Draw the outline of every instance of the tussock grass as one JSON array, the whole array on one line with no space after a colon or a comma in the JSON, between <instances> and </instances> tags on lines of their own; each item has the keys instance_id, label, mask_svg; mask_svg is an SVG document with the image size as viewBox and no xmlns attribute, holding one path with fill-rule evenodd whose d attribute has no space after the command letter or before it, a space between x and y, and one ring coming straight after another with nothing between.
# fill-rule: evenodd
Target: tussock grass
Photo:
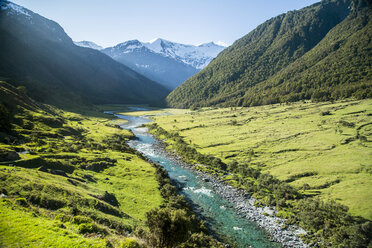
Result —
<instances>
[{"instance_id":1,"label":"tussock grass","mask_svg":"<svg viewBox=\"0 0 372 248\"><path fill-rule=\"evenodd\" d=\"M130 131L121 129L112 120L111 116L91 112L88 116L65 111L46 105L38 105L25 95L20 95L16 89L1 82L0 93L6 97L1 99L5 107L4 113L9 116L10 130L0 130L0 247L119 247L121 242L137 227L145 226L146 212L163 204L156 175L156 169L128 146L125 142L134 136ZM74 221L78 216L90 220L89 223L78 223Z\"/></svg>"},{"instance_id":2,"label":"tussock grass","mask_svg":"<svg viewBox=\"0 0 372 248\"><path fill-rule=\"evenodd\" d=\"M290 181L290 185L294 186L299 189L307 188L304 193L313 194L315 190L321 199L334 200L348 206L351 214L372 220L372 197L370 189L372 188L372 156L371 152L372 108L372 100L361 101L341 101L333 103L329 102L318 103L304 102L271 105L246 108L205 108L193 111L187 110L163 110L174 115L153 116L156 123L167 131L177 133L192 147L202 154L211 155L220 159L227 164L236 161L240 163L245 163L266 173L271 174L283 181ZM171 142L168 149L173 149Z\"/></svg>"}]
</instances>

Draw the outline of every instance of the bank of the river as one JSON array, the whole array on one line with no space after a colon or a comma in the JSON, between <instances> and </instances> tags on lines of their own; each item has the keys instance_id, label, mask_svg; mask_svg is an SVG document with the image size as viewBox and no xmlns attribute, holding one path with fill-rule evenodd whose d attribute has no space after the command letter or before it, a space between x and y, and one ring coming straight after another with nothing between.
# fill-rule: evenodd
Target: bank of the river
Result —
<instances>
[{"instance_id":1,"label":"bank of the river","mask_svg":"<svg viewBox=\"0 0 372 248\"><path fill-rule=\"evenodd\" d=\"M254 205L257 199L247 194L243 190L239 190L227 184L214 176L211 175L200 170L196 170L191 166L183 161L182 158L173 152L171 156L173 156L174 162L183 167L191 169L202 180L210 184L214 191L229 202L231 203L235 211L242 217L254 223L267 232L270 238L274 241L280 243L285 247L308 247L300 238L301 235L306 235L306 231L300 227L286 224L286 219L280 218L274 216L276 212L275 207L258 207ZM169 156L171 153L166 149L166 145L159 139L154 136L159 143L156 145L156 149Z\"/></svg>"},{"instance_id":2,"label":"bank of the river","mask_svg":"<svg viewBox=\"0 0 372 248\"><path fill-rule=\"evenodd\" d=\"M195 170L175 154L170 154L162 143L150 134L146 128L138 128L143 124L150 122L150 120L140 117L117 115L120 118L127 119L129 122L121 127L131 129L136 136L137 140L130 141L130 145L148 157L155 162L160 163L168 172L173 181L179 186L181 194L184 194L193 207L195 212L203 219L218 239L225 241L231 239L234 247L276 247L281 245L287 247L307 247L300 239L299 235L306 233L302 229L291 226L285 224L285 220L272 216L275 211L274 209L264 208L254 206L255 200L242 192L237 190L214 177L200 171Z\"/></svg>"}]
</instances>

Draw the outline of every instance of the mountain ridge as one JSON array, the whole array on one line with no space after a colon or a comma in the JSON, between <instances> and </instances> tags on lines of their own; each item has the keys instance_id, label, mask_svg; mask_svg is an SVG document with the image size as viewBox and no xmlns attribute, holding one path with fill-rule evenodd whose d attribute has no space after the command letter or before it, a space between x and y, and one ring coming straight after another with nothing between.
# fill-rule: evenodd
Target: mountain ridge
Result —
<instances>
[{"instance_id":1,"label":"mountain ridge","mask_svg":"<svg viewBox=\"0 0 372 248\"><path fill-rule=\"evenodd\" d=\"M279 78L278 74L289 73L285 68L293 66L307 54L314 49L327 58L329 49L319 49L318 43L325 47L333 47L326 41L332 39L327 35L334 27L348 25L353 21L357 26L359 22L367 28L361 33L361 38L365 39L368 47L370 22L357 19L355 15L370 17L370 5L359 4L365 11L353 9L354 2L345 0L332 1L328 0L317 3L299 10L287 12L265 22L222 52L203 70L189 79L182 85L172 92L167 98L168 105L172 107L211 106L249 106L310 99L316 100L339 99L345 97L365 95L363 85L357 86L353 89L348 89L350 93L345 96L338 95L333 91L340 91L334 87L328 87L322 79L322 75L312 77L312 81L298 83L298 79L292 81L288 78ZM371 79L370 70L362 71L361 67L355 67L352 72L363 76L367 81ZM359 58L368 57L365 61L359 61L365 65L370 64L371 51L366 49L365 53L361 52L354 55ZM346 39L357 39L348 29L341 29ZM317 92L327 88L327 97L323 97ZM307 71L307 64L303 62L300 71ZM346 85L347 81L343 80L334 85ZM338 65L338 69L347 71L346 66ZM335 51L342 53L342 46L340 50L335 47ZM332 64L337 64L337 60L333 60ZM323 86L315 86L318 82ZM286 90L289 86L290 90Z\"/></svg>"},{"instance_id":2,"label":"mountain ridge","mask_svg":"<svg viewBox=\"0 0 372 248\"><path fill-rule=\"evenodd\" d=\"M101 46L96 44L96 43L89 41L85 41L85 40L83 41L74 41L74 44L81 47L89 48L97 50L101 50L104 48Z\"/></svg>"},{"instance_id":3,"label":"mountain ridge","mask_svg":"<svg viewBox=\"0 0 372 248\"><path fill-rule=\"evenodd\" d=\"M57 23L13 3L6 1L2 3L0 23L0 46L8 49L0 49L0 76L8 82L13 82L16 86L20 84L27 87L32 98L42 102L50 103L60 106L88 103L150 103L160 101L169 91L157 83L150 80L98 51L88 48L84 48L74 45L72 40Z\"/></svg>"},{"instance_id":4,"label":"mountain ridge","mask_svg":"<svg viewBox=\"0 0 372 248\"><path fill-rule=\"evenodd\" d=\"M120 43L115 46L106 48L101 51L121 63L170 89L174 89L190 77L196 73L213 59L224 47L217 45L212 42L197 46L191 45L186 45L169 41L162 39L156 39L151 42L141 42L138 40L131 40Z\"/></svg>"}]
</instances>

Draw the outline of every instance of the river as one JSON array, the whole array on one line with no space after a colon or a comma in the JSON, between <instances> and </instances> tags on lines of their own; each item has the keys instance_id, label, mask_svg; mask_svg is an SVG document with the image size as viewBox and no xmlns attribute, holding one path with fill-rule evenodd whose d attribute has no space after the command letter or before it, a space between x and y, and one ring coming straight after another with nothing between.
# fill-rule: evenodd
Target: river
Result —
<instances>
[{"instance_id":1,"label":"river","mask_svg":"<svg viewBox=\"0 0 372 248\"><path fill-rule=\"evenodd\" d=\"M128 120L128 123L121 125L122 128L129 129L133 132L137 139L128 142L131 147L139 151L151 160L163 166L168 172L170 177L180 188L180 194L183 194L192 207L194 212L205 222L207 227L218 240L228 244L232 247L242 248L253 247L280 247L280 244L271 241L267 234L254 223L239 215L231 203L221 197L218 193L213 190L211 183L207 182L191 169L181 166L179 162L172 156L161 149L157 141L153 136L149 134L147 129L140 126L151 121L149 118L120 115L114 114L119 118Z\"/></svg>"}]
</instances>

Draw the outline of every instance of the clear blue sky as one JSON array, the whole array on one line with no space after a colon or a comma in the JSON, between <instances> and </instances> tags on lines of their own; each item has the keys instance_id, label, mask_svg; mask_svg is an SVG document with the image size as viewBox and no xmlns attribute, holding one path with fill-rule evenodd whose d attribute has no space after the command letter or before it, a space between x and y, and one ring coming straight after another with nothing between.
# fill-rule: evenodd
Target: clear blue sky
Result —
<instances>
[{"instance_id":1,"label":"clear blue sky","mask_svg":"<svg viewBox=\"0 0 372 248\"><path fill-rule=\"evenodd\" d=\"M102 46L107 47L131 39L137 39L141 41L147 41L157 38L161 38L182 43L195 45L212 41L221 41L229 45L239 38L248 33L258 25L270 18L291 10L299 9L312 4L321 0L13 0L14 3L21 5L43 16L58 22L72 39L76 41L85 40L93 41Z\"/></svg>"}]
</instances>

